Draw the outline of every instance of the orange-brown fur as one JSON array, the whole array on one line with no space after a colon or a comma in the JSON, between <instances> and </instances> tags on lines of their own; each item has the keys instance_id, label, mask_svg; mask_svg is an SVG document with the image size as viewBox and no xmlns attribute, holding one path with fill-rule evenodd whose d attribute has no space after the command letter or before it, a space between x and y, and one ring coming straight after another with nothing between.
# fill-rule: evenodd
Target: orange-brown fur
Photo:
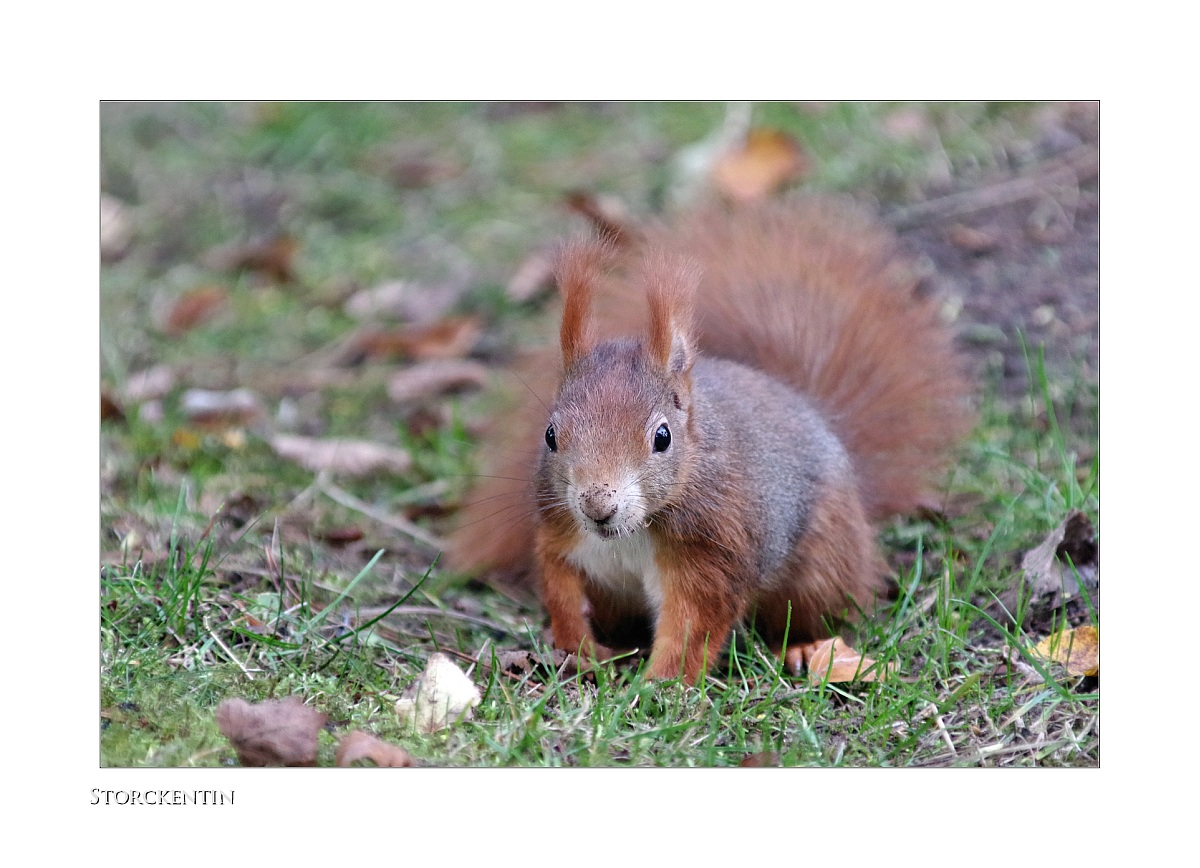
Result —
<instances>
[{"instance_id":1,"label":"orange-brown fur","mask_svg":"<svg viewBox=\"0 0 1200 868\"><path fill-rule=\"evenodd\" d=\"M589 243L567 246L557 272L565 303L559 345L566 377L585 376L600 412L586 424L628 433L633 423L623 415L623 390L638 390L637 376L579 374L604 336L642 334L648 363L676 384L677 404L690 411L693 354L729 359L764 372L806 396L850 456L850 468L831 465L814 487L804 530L784 562L767 577L747 568L757 557L753 510L761 509L736 470L716 478L704 456L686 455L677 469L677 488L648 523L661 594L648 675L692 681L713 662L733 627L750 614L766 638L776 646L822 636L857 609L869 609L884 586L872 521L922 504L955 443L969 426L968 387L948 332L937 322L932 302L916 296L916 283L889 233L850 209L829 202L813 201L736 212L704 211L671 226L648 227L614 276L605 270L615 260L613 248ZM528 478L534 460L528 458L480 486L452 543L451 564L460 569L500 568L515 576L536 571L556 646L604 656L609 651L595 637L614 643L647 612L589 578L568 559L584 533L560 505L544 503L539 520ZM543 446L548 398L558 377L543 353L523 370L529 393L499 441L528 456ZM637 447L636 441L612 441L613 463ZM598 475L604 477L605 456L592 454ZM768 386L757 406L774 403Z\"/></svg>"},{"instance_id":2,"label":"orange-brown fur","mask_svg":"<svg viewBox=\"0 0 1200 868\"><path fill-rule=\"evenodd\" d=\"M568 369L591 349L594 342L592 324L589 316L595 285L602 281L616 249L606 245L576 241L564 246L556 262L555 279L562 292L565 302L560 330L560 342L564 368Z\"/></svg>"}]
</instances>

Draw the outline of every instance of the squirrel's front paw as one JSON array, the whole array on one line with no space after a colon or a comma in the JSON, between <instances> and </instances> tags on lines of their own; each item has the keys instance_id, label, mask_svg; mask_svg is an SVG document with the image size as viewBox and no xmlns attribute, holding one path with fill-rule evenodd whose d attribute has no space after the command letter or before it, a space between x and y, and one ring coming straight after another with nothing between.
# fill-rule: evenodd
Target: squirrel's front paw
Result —
<instances>
[{"instance_id":1,"label":"squirrel's front paw","mask_svg":"<svg viewBox=\"0 0 1200 868\"><path fill-rule=\"evenodd\" d=\"M653 653L645 670L645 677L650 680L663 681L678 679L682 676L685 683L689 685L694 685L703 667L699 665L689 665L682 655L672 655Z\"/></svg>"}]
</instances>

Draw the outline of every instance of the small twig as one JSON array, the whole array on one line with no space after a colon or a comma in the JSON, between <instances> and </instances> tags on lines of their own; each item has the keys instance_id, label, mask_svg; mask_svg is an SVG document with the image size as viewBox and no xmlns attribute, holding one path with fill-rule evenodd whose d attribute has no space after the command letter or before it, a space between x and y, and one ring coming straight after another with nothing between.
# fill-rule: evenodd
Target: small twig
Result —
<instances>
[{"instance_id":1,"label":"small twig","mask_svg":"<svg viewBox=\"0 0 1200 868\"><path fill-rule=\"evenodd\" d=\"M756 643L754 647L757 655L772 671L776 672L778 681L785 686L789 686L792 684L787 679L783 677L783 673L792 674L788 670L785 661L783 666L779 666L780 658L774 658L763 652L760 646Z\"/></svg>"},{"instance_id":2,"label":"small twig","mask_svg":"<svg viewBox=\"0 0 1200 868\"><path fill-rule=\"evenodd\" d=\"M391 609L391 614L399 616L442 617L465 621L489 628L493 630L511 635L518 635L515 631L491 621L473 615L430 607L416 606L402 606ZM368 619L378 616L389 610L385 607L374 607L358 610L359 615Z\"/></svg>"},{"instance_id":3,"label":"small twig","mask_svg":"<svg viewBox=\"0 0 1200 868\"><path fill-rule=\"evenodd\" d=\"M945 754L915 763L913 767L921 767L939 765L949 762L980 762L985 759L1020 753L1029 753L1038 750L1039 746L1032 744L1021 744L1008 746L995 745L975 748L973 754L960 755L956 754ZM1051 746L1055 747L1062 747L1067 743L1061 740ZM1045 747L1044 743L1039 747Z\"/></svg>"},{"instance_id":4,"label":"small twig","mask_svg":"<svg viewBox=\"0 0 1200 868\"><path fill-rule=\"evenodd\" d=\"M918 203L894 212L887 218L894 228L903 229L927 222L934 222L1008 204L1039 195L1049 187L1070 183L1076 184L1099 173L1099 150L1087 144L1072 150L1062 157L1041 164L1029 173L973 189Z\"/></svg>"},{"instance_id":5,"label":"small twig","mask_svg":"<svg viewBox=\"0 0 1200 868\"><path fill-rule=\"evenodd\" d=\"M250 680L254 680L254 676L251 672L234 654L209 625L206 617L203 622L208 633L229 658L238 665L238 666Z\"/></svg>"},{"instance_id":6,"label":"small twig","mask_svg":"<svg viewBox=\"0 0 1200 868\"><path fill-rule=\"evenodd\" d=\"M474 668L476 664L483 664L482 655L483 647L478 656L474 656L456 650L452 648L442 647L441 652L458 658L464 661L469 661L471 664L467 671L468 676ZM508 678L514 681L522 681L526 676L510 672L500 667L499 674Z\"/></svg>"},{"instance_id":7,"label":"small twig","mask_svg":"<svg viewBox=\"0 0 1200 868\"><path fill-rule=\"evenodd\" d=\"M276 516L273 527L272 537L265 550L267 564L273 579L277 573L280 581L282 581L283 570L282 565L282 551L279 536L279 520ZM280 559L277 561L274 553L277 549L280 553Z\"/></svg>"},{"instance_id":8,"label":"small twig","mask_svg":"<svg viewBox=\"0 0 1200 868\"><path fill-rule=\"evenodd\" d=\"M367 516L380 523L404 534L436 550L445 550L446 542L428 533L416 525L400 517L386 514L330 483L327 482L320 487L321 492L340 504Z\"/></svg>"},{"instance_id":9,"label":"small twig","mask_svg":"<svg viewBox=\"0 0 1200 868\"><path fill-rule=\"evenodd\" d=\"M405 490L392 498L392 503L396 505L406 505L434 500L446 494L450 487L447 479L436 479L430 482Z\"/></svg>"},{"instance_id":10,"label":"small twig","mask_svg":"<svg viewBox=\"0 0 1200 868\"><path fill-rule=\"evenodd\" d=\"M943 716L936 711L936 707L931 702L930 706L934 709L933 717L935 724L948 748L952 755L957 756L957 751L954 746L953 742L944 723Z\"/></svg>"},{"instance_id":11,"label":"small twig","mask_svg":"<svg viewBox=\"0 0 1200 868\"><path fill-rule=\"evenodd\" d=\"M471 664L466 671L466 675L470 676L479 662L491 642L491 637L486 637L484 641Z\"/></svg>"}]
</instances>

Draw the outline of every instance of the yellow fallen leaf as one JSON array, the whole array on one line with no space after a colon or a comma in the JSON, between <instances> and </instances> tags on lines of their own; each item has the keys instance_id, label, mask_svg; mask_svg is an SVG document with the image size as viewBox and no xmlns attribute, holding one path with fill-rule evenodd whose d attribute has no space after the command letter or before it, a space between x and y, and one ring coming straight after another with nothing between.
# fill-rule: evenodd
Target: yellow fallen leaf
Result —
<instances>
[{"instance_id":1,"label":"yellow fallen leaf","mask_svg":"<svg viewBox=\"0 0 1200 868\"><path fill-rule=\"evenodd\" d=\"M191 451L199 448L201 441L200 435L194 431L184 428L180 428L173 431L171 439L172 445L182 449Z\"/></svg>"},{"instance_id":2,"label":"yellow fallen leaf","mask_svg":"<svg viewBox=\"0 0 1200 868\"><path fill-rule=\"evenodd\" d=\"M1082 626L1077 628L1061 631L1042 640L1033 650L1034 654L1044 660L1064 665L1069 674L1077 676L1083 675L1088 676L1097 675L1099 666L1099 647L1098 632L1093 626Z\"/></svg>"},{"instance_id":3,"label":"yellow fallen leaf","mask_svg":"<svg viewBox=\"0 0 1200 868\"><path fill-rule=\"evenodd\" d=\"M795 140L781 131L770 129L756 129L750 131L745 141L737 148L726 153L713 167L712 178L715 187L728 198L738 202L747 202L761 200L783 185L801 176L805 169L805 160Z\"/></svg>"}]
</instances>

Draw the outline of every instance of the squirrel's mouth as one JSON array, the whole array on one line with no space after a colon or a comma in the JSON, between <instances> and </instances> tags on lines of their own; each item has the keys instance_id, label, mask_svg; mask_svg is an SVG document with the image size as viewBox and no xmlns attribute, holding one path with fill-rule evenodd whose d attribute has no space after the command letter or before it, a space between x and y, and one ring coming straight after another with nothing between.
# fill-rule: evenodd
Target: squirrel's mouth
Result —
<instances>
[{"instance_id":1,"label":"squirrel's mouth","mask_svg":"<svg viewBox=\"0 0 1200 868\"><path fill-rule=\"evenodd\" d=\"M614 539L623 535L623 531L620 527L598 524L593 521L589 523L589 528L592 533L598 537L605 540Z\"/></svg>"},{"instance_id":2,"label":"squirrel's mouth","mask_svg":"<svg viewBox=\"0 0 1200 868\"><path fill-rule=\"evenodd\" d=\"M599 523L592 519L588 519L583 523L585 530L600 539L605 540L628 539L641 533L651 525L649 521L641 521L627 519L617 522L609 522Z\"/></svg>"},{"instance_id":3,"label":"squirrel's mouth","mask_svg":"<svg viewBox=\"0 0 1200 868\"><path fill-rule=\"evenodd\" d=\"M632 521L627 518L625 520L617 521L597 522L593 519L589 519L583 523L586 531L599 539L606 540L627 539L638 534L646 526L642 522Z\"/></svg>"}]
</instances>

